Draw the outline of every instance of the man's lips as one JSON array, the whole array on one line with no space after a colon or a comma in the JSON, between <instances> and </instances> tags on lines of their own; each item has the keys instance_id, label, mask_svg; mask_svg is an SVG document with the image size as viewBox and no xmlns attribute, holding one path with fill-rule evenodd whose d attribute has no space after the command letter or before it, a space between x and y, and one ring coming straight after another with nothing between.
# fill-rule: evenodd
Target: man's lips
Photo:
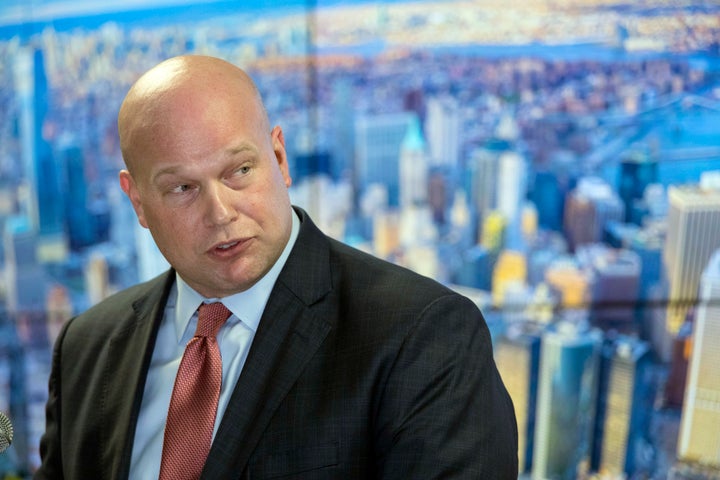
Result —
<instances>
[{"instance_id":1,"label":"man's lips","mask_svg":"<svg viewBox=\"0 0 720 480\"><path fill-rule=\"evenodd\" d=\"M237 253L243 249L249 243L249 239L237 239L231 241L219 243L210 248L208 252L215 256L226 256L233 255Z\"/></svg>"},{"instance_id":2,"label":"man's lips","mask_svg":"<svg viewBox=\"0 0 720 480\"><path fill-rule=\"evenodd\" d=\"M224 250L230 249L239 243L239 241L233 241L233 242L222 244L219 245L215 247L215 249Z\"/></svg>"}]
</instances>

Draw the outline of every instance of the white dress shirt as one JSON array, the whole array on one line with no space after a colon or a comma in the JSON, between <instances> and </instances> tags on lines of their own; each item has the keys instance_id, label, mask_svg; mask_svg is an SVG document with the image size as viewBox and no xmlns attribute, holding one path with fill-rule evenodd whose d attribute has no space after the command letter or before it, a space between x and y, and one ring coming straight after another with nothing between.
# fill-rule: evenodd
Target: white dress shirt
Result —
<instances>
[{"instance_id":1,"label":"white dress shirt","mask_svg":"<svg viewBox=\"0 0 720 480\"><path fill-rule=\"evenodd\" d=\"M185 347L194 334L197 324L197 308L203 302L221 301L233 313L216 335L222 359L222 383L213 436L216 432L243 367L268 298L297 238L299 230L299 219L293 210L291 236L283 252L269 272L248 290L222 299L207 299L195 291L178 275L168 298L151 361L140 408L131 459L130 480L158 479L159 474L166 419L175 379Z\"/></svg>"}]
</instances>

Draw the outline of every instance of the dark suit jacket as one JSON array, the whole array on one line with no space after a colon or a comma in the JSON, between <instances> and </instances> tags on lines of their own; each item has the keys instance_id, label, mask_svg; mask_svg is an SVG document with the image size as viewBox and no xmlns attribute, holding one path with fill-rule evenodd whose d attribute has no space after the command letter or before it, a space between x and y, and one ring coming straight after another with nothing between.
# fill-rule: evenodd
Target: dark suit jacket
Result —
<instances>
[{"instance_id":1,"label":"dark suit jacket","mask_svg":"<svg viewBox=\"0 0 720 480\"><path fill-rule=\"evenodd\" d=\"M471 301L428 279L358 251L324 236L300 209L302 223L298 240L269 298L248 357L218 431L201 478L208 479L421 479L448 478L517 479L517 428L512 404L493 362L489 332L480 312ZM67 323L55 345L47 408L47 427L41 441L42 464L34 478L94 480L127 478L139 407L157 330L174 276L173 271L114 295Z\"/></svg>"}]
</instances>

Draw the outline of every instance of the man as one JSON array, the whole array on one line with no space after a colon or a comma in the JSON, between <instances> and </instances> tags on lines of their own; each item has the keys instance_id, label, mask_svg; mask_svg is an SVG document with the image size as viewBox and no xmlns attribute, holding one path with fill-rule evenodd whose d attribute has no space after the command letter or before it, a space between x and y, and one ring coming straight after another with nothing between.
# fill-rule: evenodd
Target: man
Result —
<instances>
[{"instance_id":1,"label":"man","mask_svg":"<svg viewBox=\"0 0 720 480\"><path fill-rule=\"evenodd\" d=\"M471 301L428 279L355 250L321 234L304 211L291 206L287 190L291 183L282 129L270 125L258 91L246 73L225 61L205 56L183 56L165 61L142 76L129 92L120 109L118 125L126 169L120 173L120 186L130 199L141 225L148 228L173 270L109 298L67 323L56 342L38 479L138 479L165 478L264 479L268 478L349 479L517 478L517 432L513 407L494 364L489 334L481 314ZM184 355L202 340L219 346L223 374L218 399L197 401L178 416L175 404L183 404ZM198 305L221 301L232 313L216 334L200 334ZM209 431L199 426L207 408L212 409ZM199 461L186 452L204 449Z\"/></svg>"}]
</instances>

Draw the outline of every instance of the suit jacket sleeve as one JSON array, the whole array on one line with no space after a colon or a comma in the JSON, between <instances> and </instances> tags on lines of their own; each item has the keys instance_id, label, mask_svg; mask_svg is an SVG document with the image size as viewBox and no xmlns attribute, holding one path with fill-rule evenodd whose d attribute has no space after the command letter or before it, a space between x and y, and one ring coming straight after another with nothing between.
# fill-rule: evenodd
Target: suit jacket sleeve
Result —
<instances>
[{"instance_id":1,"label":"suit jacket sleeve","mask_svg":"<svg viewBox=\"0 0 720 480\"><path fill-rule=\"evenodd\" d=\"M46 405L46 428L40 442L40 453L43 462L33 476L33 479L38 480L52 479L57 480L64 478L62 466L62 453L60 437L60 370L61 346L70 323L68 321L61 331L56 341L53 352L51 373L49 379L48 399Z\"/></svg>"},{"instance_id":2,"label":"suit jacket sleeve","mask_svg":"<svg viewBox=\"0 0 720 480\"><path fill-rule=\"evenodd\" d=\"M471 301L458 295L449 294L436 299L424 309L414 328L408 333L397 355L383 393L376 429L376 453L378 477L384 479L419 479L450 478L517 479L518 471L517 446L517 429L513 405L501 380L493 359L490 335L481 313Z\"/></svg>"}]
</instances>

